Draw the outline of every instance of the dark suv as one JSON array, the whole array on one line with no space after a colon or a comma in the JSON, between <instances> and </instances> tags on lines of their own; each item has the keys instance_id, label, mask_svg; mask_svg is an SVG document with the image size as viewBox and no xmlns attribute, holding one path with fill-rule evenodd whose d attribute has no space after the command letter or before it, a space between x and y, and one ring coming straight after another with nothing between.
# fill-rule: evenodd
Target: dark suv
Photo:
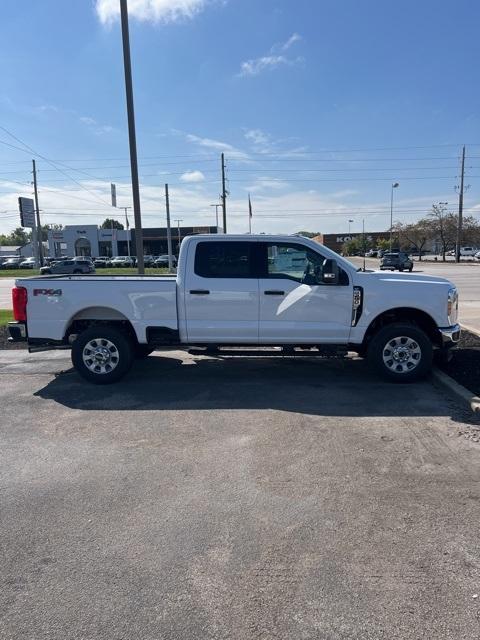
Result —
<instances>
[{"instance_id":1,"label":"dark suv","mask_svg":"<svg viewBox=\"0 0 480 640\"><path fill-rule=\"evenodd\" d=\"M400 271L408 270L410 273L413 269L413 262L406 253L402 252L393 252L391 253L385 253L381 260L380 265L380 270L391 270L393 271L397 269Z\"/></svg>"},{"instance_id":2,"label":"dark suv","mask_svg":"<svg viewBox=\"0 0 480 640\"><path fill-rule=\"evenodd\" d=\"M54 274L84 274L95 273L95 268L90 258L84 258L86 259L68 260L64 260L47 267L43 267L39 270L41 275Z\"/></svg>"}]
</instances>

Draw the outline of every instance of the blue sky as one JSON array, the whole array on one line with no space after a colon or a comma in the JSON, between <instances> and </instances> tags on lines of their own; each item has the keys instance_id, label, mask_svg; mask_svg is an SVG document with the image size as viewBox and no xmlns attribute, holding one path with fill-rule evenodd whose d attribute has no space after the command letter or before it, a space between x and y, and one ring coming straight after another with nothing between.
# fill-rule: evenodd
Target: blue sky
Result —
<instances>
[{"instance_id":1,"label":"blue sky","mask_svg":"<svg viewBox=\"0 0 480 640\"><path fill-rule=\"evenodd\" d=\"M480 214L480 87L475 75L480 46L477 31L480 7L472 2L349 0L130 0L132 53L144 226L164 225L163 183L170 183L172 216L189 224L208 225L215 219L210 204L219 200L220 151L226 152L229 184L229 231L247 231L247 193L252 195L255 232L292 232L302 229L332 232L361 227L362 217L370 230L388 228L391 181L401 183L395 194L395 218L407 222L425 214L432 202L447 201L455 208L460 146L467 144L467 212ZM120 27L118 20L118 1L3 0L0 42L0 232L17 226L16 199L30 194L32 148L38 154L40 201L44 222L100 222L113 212L109 206L109 181L116 181L120 204L131 205Z\"/></svg>"}]
</instances>

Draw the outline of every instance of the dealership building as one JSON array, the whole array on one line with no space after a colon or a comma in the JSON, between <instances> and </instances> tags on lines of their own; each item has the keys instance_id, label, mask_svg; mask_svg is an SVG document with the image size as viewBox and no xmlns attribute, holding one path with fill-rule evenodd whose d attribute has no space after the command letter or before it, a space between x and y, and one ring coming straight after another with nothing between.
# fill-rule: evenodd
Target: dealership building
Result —
<instances>
[{"instance_id":1,"label":"dealership building","mask_svg":"<svg viewBox=\"0 0 480 640\"><path fill-rule=\"evenodd\" d=\"M49 255L53 257L66 256L90 256L94 257L105 256L119 256L136 255L136 241L134 229L128 230L104 229L94 225L67 225L64 229L57 231L49 230L48 237ZM143 246L145 255L162 255L168 252L166 228L143 228ZM193 235L217 233L222 231L217 227L204 226L206 227L172 227L171 231L172 237L172 251L178 255L179 246L184 237Z\"/></svg>"},{"instance_id":2,"label":"dealership building","mask_svg":"<svg viewBox=\"0 0 480 640\"><path fill-rule=\"evenodd\" d=\"M313 239L321 244L338 253L341 253L343 245L353 239L358 239L360 240L364 237L362 233L337 233L333 234L320 234ZM373 232L365 233L365 239L369 241L373 244L375 244L380 240L385 239L389 239L390 231L384 231L382 232Z\"/></svg>"}]
</instances>

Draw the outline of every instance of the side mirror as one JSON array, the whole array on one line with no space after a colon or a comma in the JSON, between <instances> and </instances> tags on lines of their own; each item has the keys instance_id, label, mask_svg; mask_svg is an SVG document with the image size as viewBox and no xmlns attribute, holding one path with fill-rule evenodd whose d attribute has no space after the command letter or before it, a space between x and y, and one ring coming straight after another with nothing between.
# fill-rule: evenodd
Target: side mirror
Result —
<instances>
[{"instance_id":1,"label":"side mirror","mask_svg":"<svg viewBox=\"0 0 480 640\"><path fill-rule=\"evenodd\" d=\"M325 259L322 266L319 281L320 284L329 285L338 285L340 279L339 268L336 260L332 259Z\"/></svg>"}]
</instances>

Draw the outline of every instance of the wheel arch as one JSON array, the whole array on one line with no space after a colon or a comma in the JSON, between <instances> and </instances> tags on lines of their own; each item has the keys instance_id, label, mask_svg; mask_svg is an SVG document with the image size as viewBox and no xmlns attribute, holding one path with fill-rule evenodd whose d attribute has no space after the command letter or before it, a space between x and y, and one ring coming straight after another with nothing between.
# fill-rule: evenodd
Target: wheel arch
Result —
<instances>
[{"instance_id":1,"label":"wheel arch","mask_svg":"<svg viewBox=\"0 0 480 640\"><path fill-rule=\"evenodd\" d=\"M71 341L71 337L79 333L92 325L109 325L120 329L138 344L138 338L135 330L132 324L127 317L116 309L104 306L91 306L78 311L69 319L65 333L64 338L66 342Z\"/></svg>"},{"instance_id":2,"label":"wheel arch","mask_svg":"<svg viewBox=\"0 0 480 640\"><path fill-rule=\"evenodd\" d=\"M436 322L428 313L418 308L406 307L397 307L383 312L376 316L371 322L368 327L361 347L365 350L377 331L385 326L398 322L406 322L414 325L423 330L435 346L441 346L441 340Z\"/></svg>"}]
</instances>

